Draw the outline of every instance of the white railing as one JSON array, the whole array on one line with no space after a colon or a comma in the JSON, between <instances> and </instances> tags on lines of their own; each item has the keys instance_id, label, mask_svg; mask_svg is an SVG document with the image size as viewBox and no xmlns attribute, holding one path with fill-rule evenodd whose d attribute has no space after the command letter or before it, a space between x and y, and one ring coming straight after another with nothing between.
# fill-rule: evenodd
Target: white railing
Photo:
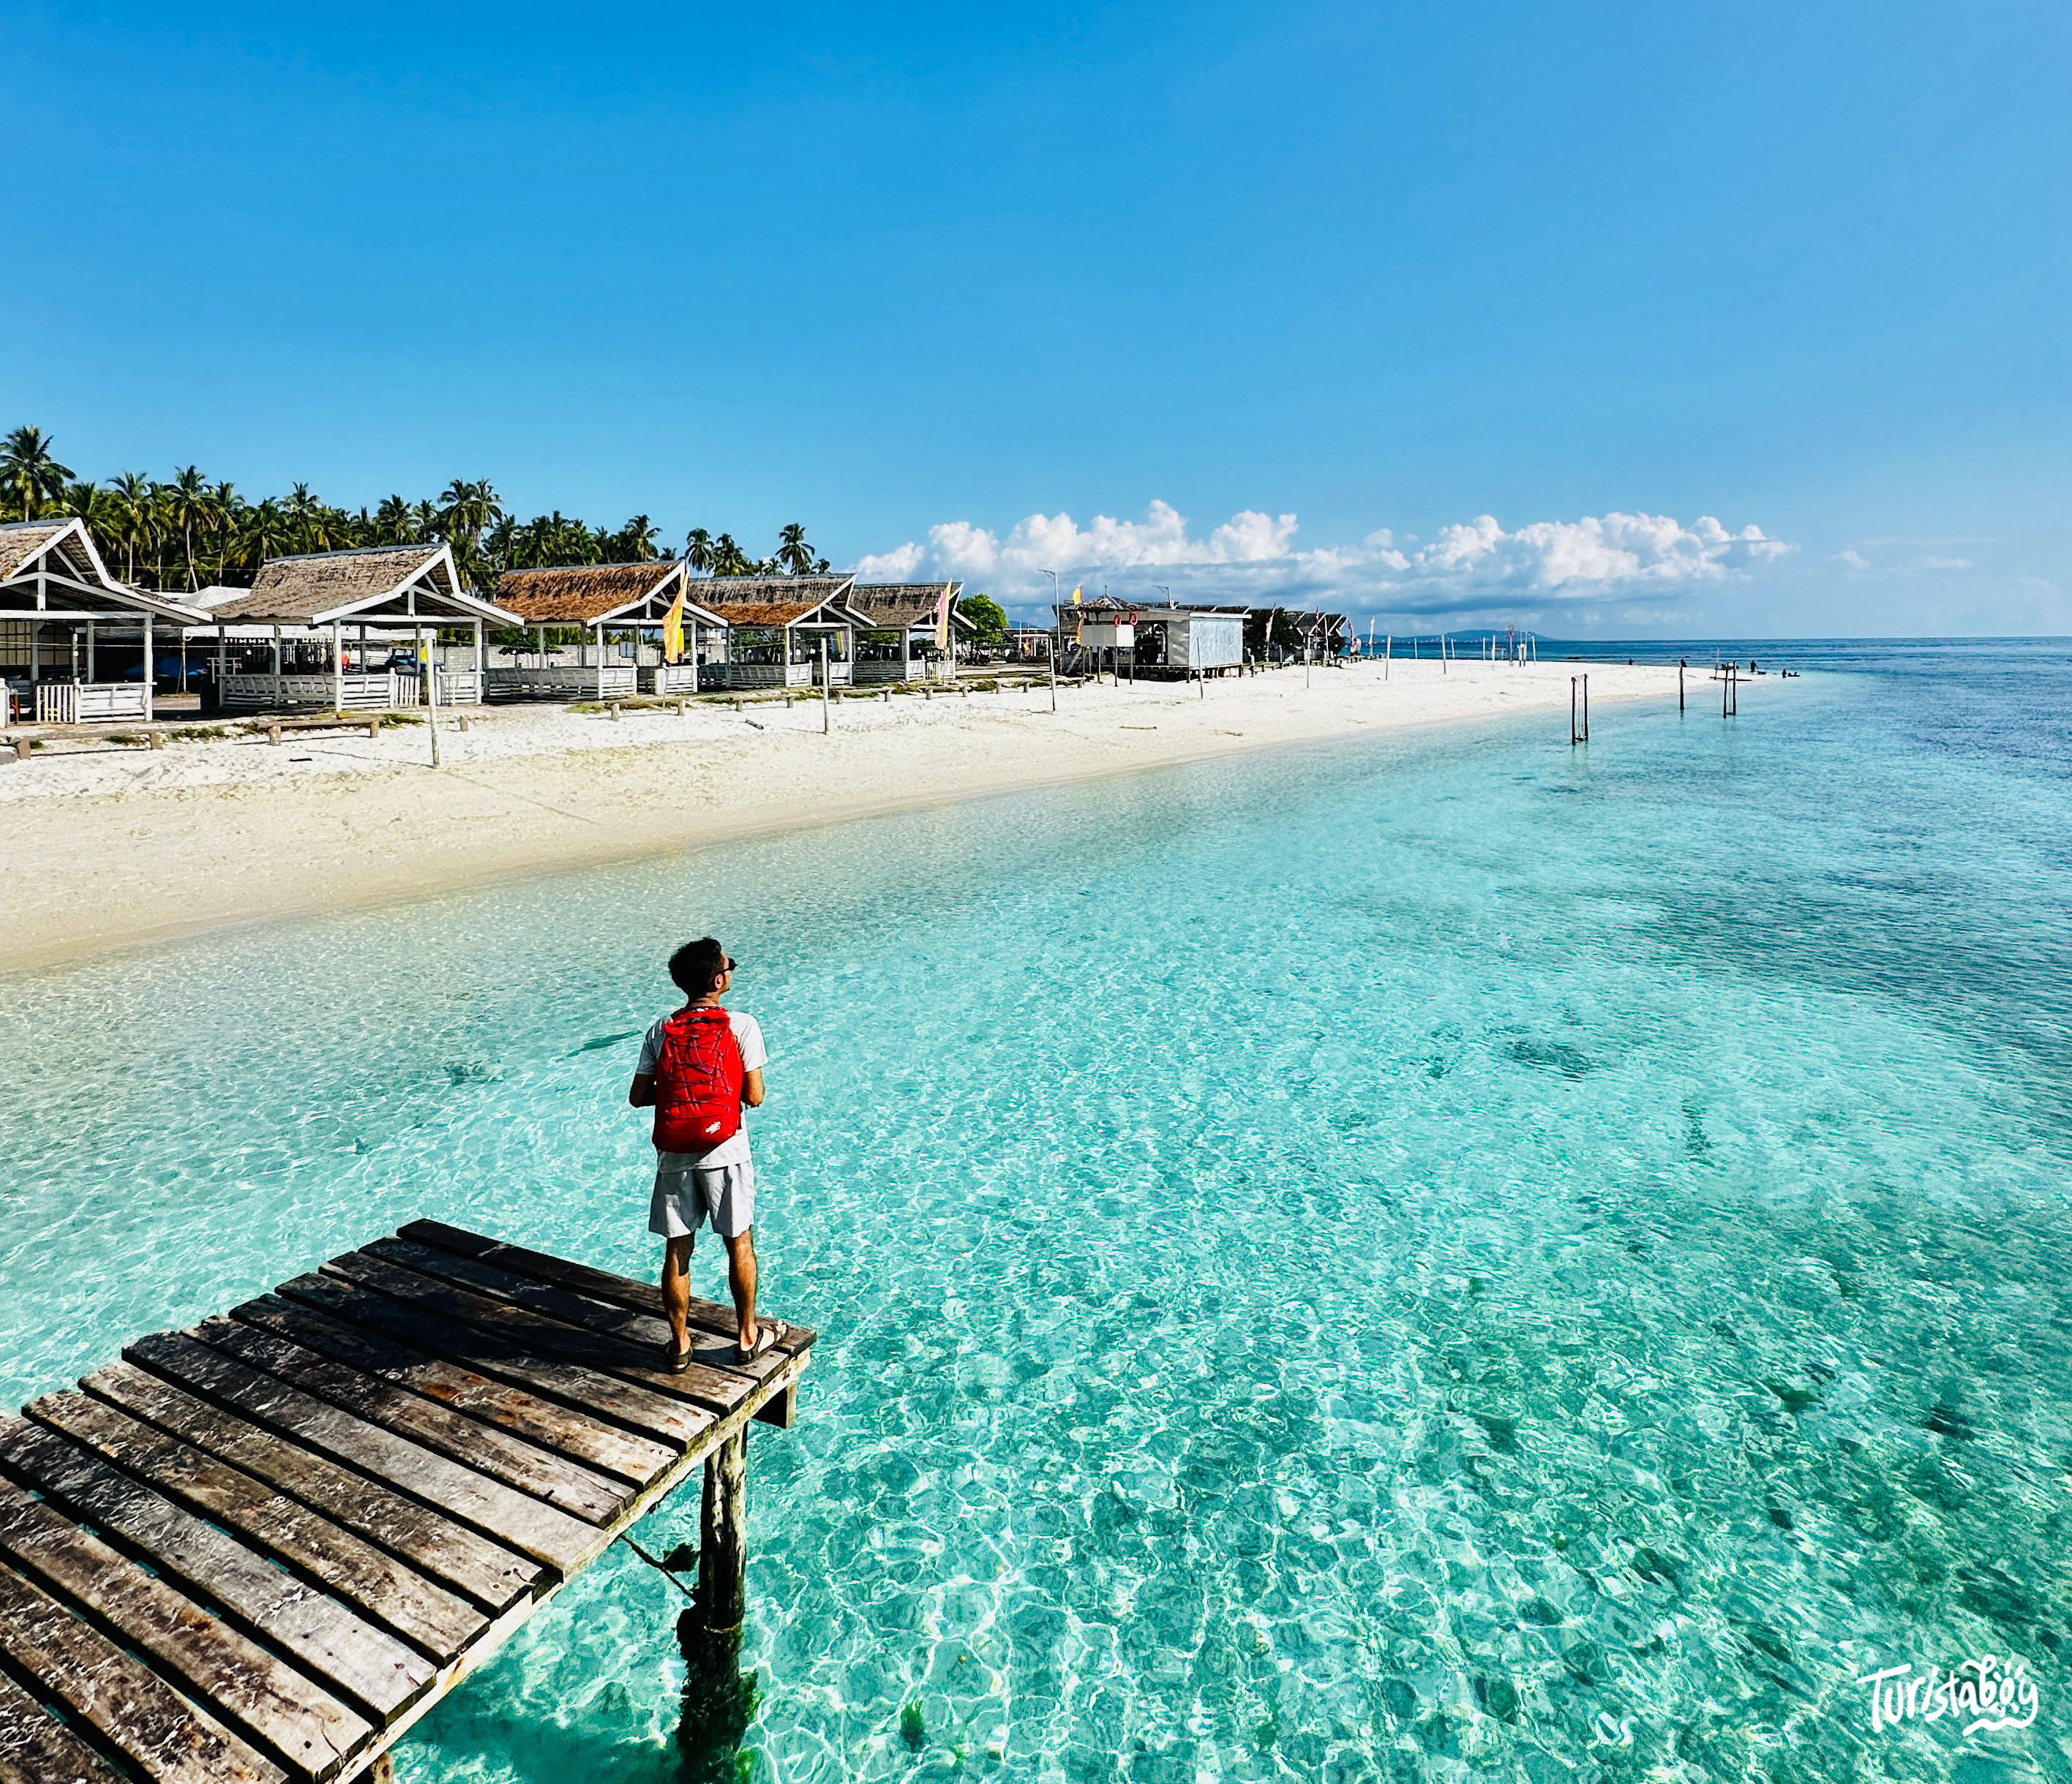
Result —
<instances>
[{"instance_id":1,"label":"white railing","mask_svg":"<svg viewBox=\"0 0 2072 1784\"><path fill-rule=\"evenodd\" d=\"M805 661L785 664L730 663L726 666L727 686L733 688L809 687L818 686L818 665L813 661ZM829 666L829 679L832 687L851 685L853 665L846 662L836 662Z\"/></svg>"},{"instance_id":2,"label":"white railing","mask_svg":"<svg viewBox=\"0 0 2072 1784\"><path fill-rule=\"evenodd\" d=\"M701 666L686 662L672 665L662 664L641 669L639 682L643 691L658 695L697 693L703 682L701 667L724 669L722 665Z\"/></svg>"},{"instance_id":3,"label":"white railing","mask_svg":"<svg viewBox=\"0 0 2072 1784\"><path fill-rule=\"evenodd\" d=\"M150 688L144 682L105 683L39 682L35 685L35 720L40 724L72 724L135 719L148 721L152 716Z\"/></svg>"},{"instance_id":4,"label":"white railing","mask_svg":"<svg viewBox=\"0 0 2072 1784\"><path fill-rule=\"evenodd\" d=\"M414 679L399 687L404 679L388 671L376 673L349 672L339 679L329 673L261 674L232 673L223 676L220 695L224 709L282 709L306 707L329 710L384 710L415 702Z\"/></svg>"},{"instance_id":5,"label":"white railing","mask_svg":"<svg viewBox=\"0 0 2072 1784\"><path fill-rule=\"evenodd\" d=\"M538 699L565 702L628 697L637 692L637 671L631 663L578 666L563 664L536 667L495 666L487 671L487 696L494 700Z\"/></svg>"}]
</instances>

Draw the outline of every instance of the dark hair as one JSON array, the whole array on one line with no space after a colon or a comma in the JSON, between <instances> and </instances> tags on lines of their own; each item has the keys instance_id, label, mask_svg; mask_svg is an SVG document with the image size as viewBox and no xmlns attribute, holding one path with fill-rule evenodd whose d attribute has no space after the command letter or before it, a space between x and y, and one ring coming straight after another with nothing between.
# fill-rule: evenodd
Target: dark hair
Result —
<instances>
[{"instance_id":1,"label":"dark hair","mask_svg":"<svg viewBox=\"0 0 2072 1784\"><path fill-rule=\"evenodd\" d=\"M726 955L718 940L708 937L687 943L676 949L668 961L668 975L688 998L695 999L711 994L726 967Z\"/></svg>"}]
</instances>

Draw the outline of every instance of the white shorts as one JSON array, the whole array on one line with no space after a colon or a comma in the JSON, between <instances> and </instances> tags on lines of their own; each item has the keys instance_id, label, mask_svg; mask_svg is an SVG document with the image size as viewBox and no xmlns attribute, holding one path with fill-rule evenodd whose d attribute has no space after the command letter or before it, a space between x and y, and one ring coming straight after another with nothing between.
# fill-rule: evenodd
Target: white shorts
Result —
<instances>
[{"instance_id":1,"label":"white shorts","mask_svg":"<svg viewBox=\"0 0 2072 1784\"><path fill-rule=\"evenodd\" d=\"M754 1224L754 1171L752 1160L710 1168L664 1163L657 1168L648 1226L652 1233L673 1239L693 1236L709 1218L716 1233L730 1240L750 1230Z\"/></svg>"}]
</instances>

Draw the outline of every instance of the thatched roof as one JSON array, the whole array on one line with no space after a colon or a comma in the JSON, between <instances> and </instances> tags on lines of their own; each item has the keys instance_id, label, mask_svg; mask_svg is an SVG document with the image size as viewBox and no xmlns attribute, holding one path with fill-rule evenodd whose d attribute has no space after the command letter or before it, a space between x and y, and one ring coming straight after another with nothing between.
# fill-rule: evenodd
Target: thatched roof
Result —
<instances>
[{"instance_id":1,"label":"thatched roof","mask_svg":"<svg viewBox=\"0 0 2072 1784\"><path fill-rule=\"evenodd\" d=\"M6 580L32 562L77 522L70 519L14 523L0 527L0 581Z\"/></svg>"},{"instance_id":2,"label":"thatched roof","mask_svg":"<svg viewBox=\"0 0 2072 1784\"><path fill-rule=\"evenodd\" d=\"M736 605L786 605L804 601L816 607L849 591L855 579L851 576L834 575L815 576L718 576L693 580L690 597L709 607L723 611Z\"/></svg>"},{"instance_id":3,"label":"thatched roof","mask_svg":"<svg viewBox=\"0 0 2072 1784\"><path fill-rule=\"evenodd\" d=\"M655 624L663 619L680 589L686 589L685 617L717 626L726 621L700 602L703 583L689 580L681 562L653 560L634 564L565 566L507 571L499 578L497 603L520 616L528 624L588 625L610 618Z\"/></svg>"},{"instance_id":4,"label":"thatched roof","mask_svg":"<svg viewBox=\"0 0 2072 1784\"><path fill-rule=\"evenodd\" d=\"M447 546L417 546L378 548L269 560L262 565L250 594L216 608L213 618L228 622L307 625L341 619L443 621L481 619L509 624L516 616L462 590Z\"/></svg>"},{"instance_id":5,"label":"thatched roof","mask_svg":"<svg viewBox=\"0 0 2072 1784\"><path fill-rule=\"evenodd\" d=\"M935 624L944 590L944 584L855 584L848 590L847 604L865 617L874 630L913 630ZM967 632L976 630L971 621L956 612L956 601L962 597L964 584L950 582L952 625Z\"/></svg>"},{"instance_id":6,"label":"thatched roof","mask_svg":"<svg viewBox=\"0 0 2072 1784\"><path fill-rule=\"evenodd\" d=\"M853 616L824 601L808 601L722 603L717 609L730 626L784 627L820 613L825 609L824 619L831 625L853 624Z\"/></svg>"},{"instance_id":7,"label":"thatched roof","mask_svg":"<svg viewBox=\"0 0 2072 1784\"><path fill-rule=\"evenodd\" d=\"M109 574L83 519L72 517L0 525L0 612L11 615L42 611L55 617L93 618L110 614L138 618L146 614L189 623L204 617L197 607L174 596L132 589ZM37 607L35 593L39 576L43 584L43 604Z\"/></svg>"}]
</instances>

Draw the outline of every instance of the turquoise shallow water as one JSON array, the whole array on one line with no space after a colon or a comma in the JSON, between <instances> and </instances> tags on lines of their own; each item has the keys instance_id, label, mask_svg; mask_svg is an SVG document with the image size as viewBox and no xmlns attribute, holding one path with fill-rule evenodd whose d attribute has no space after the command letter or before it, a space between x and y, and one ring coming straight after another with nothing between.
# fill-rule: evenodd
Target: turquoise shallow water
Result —
<instances>
[{"instance_id":1,"label":"turquoise shallow water","mask_svg":"<svg viewBox=\"0 0 2072 1784\"><path fill-rule=\"evenodd\" d=\"M1605 706L1589 751L1569 751L1560 720L1305 751L944 810L0 982L0 1042L22 1069L0 1091L0 1381L11 1401L66 1381L139 1331L189 1321L423 1212L639 1273L652 1269L641 1122L622 1105L638 1029L666 1007L666 945L710 928L745 962L736 992L771 1038L771 1102L755 1118L767 1295L822 1328L799 1428L752 1440L750 1652L763 1694L734 1771L754 1778L2072 1778L2060 1653L2072 1630L2072 1266L2065 1241L2072 1127L2071 651L2060 645L1805 654L1829 671L1743 690L1741 716ZM671 1589L615 1551L399 1749L411 1784L676 1778ZM1962 1737L1950 1720L1873 1731L1864 1672L2017 1655L2041 1693L2034 1725ZM695 1494L649 1520L648 1546L695 1536Z\"/></svg>"}]
</instances>

